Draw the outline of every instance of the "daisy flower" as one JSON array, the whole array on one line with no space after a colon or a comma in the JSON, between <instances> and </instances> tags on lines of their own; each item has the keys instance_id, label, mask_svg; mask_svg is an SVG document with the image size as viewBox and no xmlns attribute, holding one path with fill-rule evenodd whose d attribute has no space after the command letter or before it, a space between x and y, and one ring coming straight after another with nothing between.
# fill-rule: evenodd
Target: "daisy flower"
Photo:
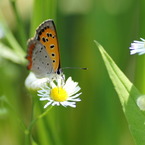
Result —
<instances>
[{"instance_id":1,"label":"daisy flower","mask_svg":"<svg viewBox=\"0 0 145 145\"><path fill-rule=\"evenodd\" d=\"M145 53L145 39L141 38L140 37L141 41L137 41L135 40L132 44L131 42L131 47L128 49L130 49L130 53L131 55L134 54L139 53L137 54L141 55Z\"/></svg>"},{"instance_id":2,"label":"daisy flower","mask_svg":"<svg viewBox=\"0 0 145 145\"><path fill-rule=\"evenodd\" d=\"M49 106L50 105L54 106L57 105L57 106L61 105L65 107L69 106L72 107L76 107L76 102L81 101L81 99L77 97L82 93L76 93L81 89L78 85L78 83L73 81L71 77L69 77L66 81L66 83L64 77L60 77L58 78L56 79L58 80L54 80L49 83L49 86L46 85L45 87L41 87L41 90L38 91L38 96L40 96L40 100L43 101L48 101L44 107L45 108Z\"/></svg>"}]
</instances>

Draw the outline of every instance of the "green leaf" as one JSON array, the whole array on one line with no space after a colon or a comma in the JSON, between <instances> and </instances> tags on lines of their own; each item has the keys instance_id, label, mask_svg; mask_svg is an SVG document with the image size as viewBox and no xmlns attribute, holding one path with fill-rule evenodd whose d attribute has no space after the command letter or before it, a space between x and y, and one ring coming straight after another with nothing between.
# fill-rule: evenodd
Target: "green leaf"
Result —
<instances>
[{"instance_id":1,"label":"green leaf","mask_svg":"<svg viewBox=\"0 0 145 145\"><path fill-rule=\"evenodd\" d=\"M135 141L137 145L144 145L145 143L145 113L139 109L139 108L136 103L136 99L140 96L142 96L142 95L137 89L128 79L124 74L118 67L112 59L107 53L104 49L99 43L95 41L95 42L98 47L103 59L105 64L110 78L112 82L119 97L120 101L122 105L123 111L127 119L130 130Z\"/></svg>"}]
</instances>

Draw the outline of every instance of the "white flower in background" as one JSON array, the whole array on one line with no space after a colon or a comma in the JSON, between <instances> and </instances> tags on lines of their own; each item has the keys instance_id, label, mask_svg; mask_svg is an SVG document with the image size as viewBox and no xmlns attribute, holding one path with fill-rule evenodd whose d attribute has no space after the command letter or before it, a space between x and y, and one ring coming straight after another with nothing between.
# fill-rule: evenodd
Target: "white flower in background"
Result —
<instances>
[{"instance_id":1,"label":"white flower in background","mask_svg":"<svg viewBox=\"0 0 145 145\"><path fill-rule=\"evenodd\" d=\"M137 104L140 109L140 110L145 111L145 95L143 95L137 98Z\"/></svg>"},{"instance_id":2,"label":"white flower in background","mask_svg":"<svg viewBox=\"0 0 145 145\"><path fill-rule=\"evenodd\" d=\"M136 41L135 39L133 43L131 43L131 47L128 49L130 49L130 53L131 55L134 54L139 53L137 54L141 55L145 53L145 39L141 38L140 37L141 41Z\"/></svg>"},{"instance_id":3,"label":"white flower in background","mask_svg":"<svg viewBox=\"0 0 145 145\"><path fill-rule=\"evenodd\" d=\"M34 90L32 91L39 90L41 89L39 88L46 86L46 83L49 82L49 78L44 78L40 79L36 78L35 74L31 72L30 73L26 79L25 81L25 85L28 90Z\"/></svg>"},{"instance_id":4,"label":"white flower in background","mask_svg":"<svg viewBox=\"0 0 145 145\"><path fill-rule=\"evenodd\" d=\"M82 93L76 93L81 89L78 85L78 83L73 81L71 77L69 77L66 81L66 83L64 77L59 77L58 79L54 80L49 83L49 86L42 87L42 88L43 89L38 91L38 96L42 97L39 99L42 101L47 101L46 105L43 107L45 108L49 106L50 105L54 106L57 105L57 106L61 105L65 107L69 106L72 107L76 107L76 102L81 101L81 99L77 97Z\"/></svg>"}]
</instances>

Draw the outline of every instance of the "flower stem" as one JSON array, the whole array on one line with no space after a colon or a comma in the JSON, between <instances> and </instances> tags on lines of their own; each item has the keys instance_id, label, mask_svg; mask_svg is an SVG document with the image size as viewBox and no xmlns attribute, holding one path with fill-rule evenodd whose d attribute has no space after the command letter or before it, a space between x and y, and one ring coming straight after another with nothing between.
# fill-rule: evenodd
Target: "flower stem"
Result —
<instances>
[{"instance_id":1,"label":"flower stem","mask_svg":"<svg viewBox=\"0 0 145 145\"><path fill-rule=\"evenodd\" d=\"M30 132L27 128L25 131L25 145L31 145L30 138Z\"/></svg>"},{"instance_id":2,"label":"flower stem","mask_svg":"<svg viewBox=\"0 0 145 145\"><path fill-rule=\"evenodd\" d=\"M30 124L29 129L30 130L32 130L33 127L36 122L43 117L51 110L52 106L51 105L48 109L38 116L33 120L32 121Z\"/></svg>"},{"instance_id":3,"label":"flower stem","mask_svg":"<svg viewBox=\"0 0 145 145\"><path fill-rule=\"evenodd\" d=\"M25 131L25 145L31 145L31 144L32 130L34 125L35 125L38 120L42 118L51 110L52 106L51 105L48 109L38 116L33 120L31 122L27 129Z\"/></svg>"}]
</instances>

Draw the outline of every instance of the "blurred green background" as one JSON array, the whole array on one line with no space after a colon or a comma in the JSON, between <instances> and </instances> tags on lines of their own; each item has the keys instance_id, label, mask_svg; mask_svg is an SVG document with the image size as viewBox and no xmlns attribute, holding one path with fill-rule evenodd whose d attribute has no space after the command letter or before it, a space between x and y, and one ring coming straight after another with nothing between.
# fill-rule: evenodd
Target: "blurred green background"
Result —
<instances>
[{"instance_id":1,"label":"blurred green background","mask_svg":"<svg viewBox=\"0 0 145 145\"><path fill-rule=\"evenodd\" d=\"M88 71L78 70L65 70L66 78L72 76L73 80L79 82L82 93L81 97L82 101L77 104L77 108L73 109L74 108L55 107L50 111L46 117L38 122L33 130L34 139L41 145L118 145L134 145L133 138L132 138L117 95L109 78L97 47L92 40L97 40L106 50L112 57L121 69L138 88L144 93L144 80L145 80L143 67L144 63L144 56L137 57L135 56L130 56L128 47L132 41L141 37L145 38L145 27L143 27L145 23L144 17L145 5L144 0L136 1L138 0L58 0L17 0L16 6L21 20L21 22L19 22L15 13L9 0L0 0L0 10L8 26L23 49L26 53L27 45L27 39L33 36L38 25L46 19L54 19L56 26L59 39L59 43L61 56L61 67L87 67ZM24 85L24 82L29 72L26 68L26 65L22 65L14 63L4 58L0 57L0 139L0 145L24 145L24 133L20 126L16 117L13 112L11 107L4 100L13 106L14 110L18 113L27 125L30 121L32 110L32 100ZM8 45L9 45L5 37L0 39L0 41ZM22 35L23 31L25 32L25 36ZM0 24L2 21L0 18Z\"/></svg>"}]
</instances>

